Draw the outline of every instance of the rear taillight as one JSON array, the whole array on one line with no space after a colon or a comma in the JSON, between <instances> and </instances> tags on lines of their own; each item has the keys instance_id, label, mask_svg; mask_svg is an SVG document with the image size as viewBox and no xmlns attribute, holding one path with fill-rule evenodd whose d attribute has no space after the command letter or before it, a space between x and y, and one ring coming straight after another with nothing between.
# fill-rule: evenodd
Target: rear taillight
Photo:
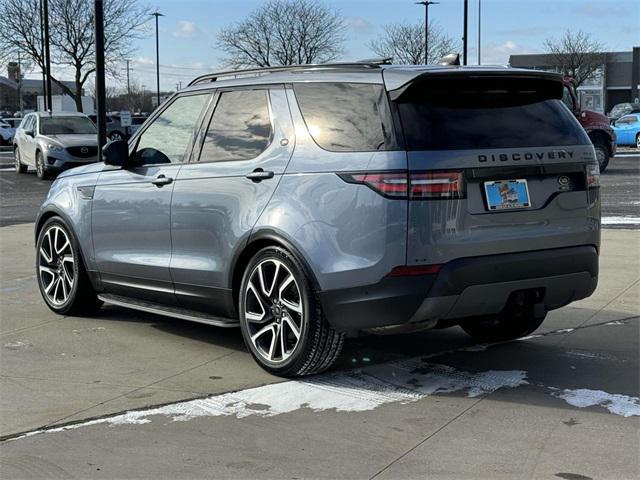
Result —
<instances>
[{"instance_id":1,"label":"rear taillight","mask_svg":"<svg viewBox=\"0 0 640 480\"><path fill-rule=\"evenodd\" d=\"M389 198L402 199L410 198L414 200L425 199L464 198L464 190L463 175L461 171L438 171L440 172L406 173L347 173L338 175L347 182L365 185L380 194Z\"/></svg>"},{"instance_id":2,"label":"rear taillight","mask_svg":"<svg viewBox=\"0 0 640 480\"><path fill-rule=\"evenodd\" d=\"M412 199L455 198L462 198L464 194L463 176L461 171L447 171L443 172L434 172L410 174L410 196Z\"/></svg>"},{"instance_id":3,"label":"rear taillight","mask_svg":"<svg viewBox=\"0 0 640 480\"><path fill-rule=\"evenodd\" d=\"M600 175L599 164L595 163L591 163L586 166L586 172L587 188L595 188L600 186Z\"/></svg>"}]
</instances>

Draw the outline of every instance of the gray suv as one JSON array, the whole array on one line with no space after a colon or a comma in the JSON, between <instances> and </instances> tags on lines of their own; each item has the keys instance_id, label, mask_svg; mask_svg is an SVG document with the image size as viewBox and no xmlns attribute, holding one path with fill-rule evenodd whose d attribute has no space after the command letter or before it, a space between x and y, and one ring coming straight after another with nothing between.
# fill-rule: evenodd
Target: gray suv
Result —
<instances>
[{"instance_id":1,"label":"gray suv","mask_svg":"<svg viewBox=\"0 0 640 480\"><path fill-rule=\"evenodd\" d=\"M43 299L52 310L63 315L91 311L106 303L222 327L240 327L248 349L262 368L281 376L308 375L326 370L338 358L345 336L365 332L406 332L458 325L481 342L503 341L529 334L541 324L547 312L591 295L597 286L600 237L599 172L592 143L562 100L563 78L552 73L502 68L384 66L360 63L270 68L201 76L163 104L128 142L111 142L103 151L104 163L82 166L58 176L37 218L37 276Z\"/></svg>"}]
</instances>

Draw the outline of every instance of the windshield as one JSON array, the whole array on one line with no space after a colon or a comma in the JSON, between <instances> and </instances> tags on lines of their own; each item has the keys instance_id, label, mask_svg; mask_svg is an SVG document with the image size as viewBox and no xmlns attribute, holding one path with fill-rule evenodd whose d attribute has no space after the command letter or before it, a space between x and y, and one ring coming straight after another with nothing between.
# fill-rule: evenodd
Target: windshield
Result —
<instances>
[{"instance_id":1,"label":"windshield","mask_svg":"<svg viewBox=\"0 0 640 480\"><path fill-rule=\"evenodd\" d=\"M619 116L623 115L628 112L631 111L631 105L629 104L619 104L615 106L611 110L610 114L615 116Z\"/></svg>"},{"instance_id":2,"label":"windshield","mask_svg":"<svg viewBox=\"0 0 640 480\"><path fill-rule=\"evenodd\" d=\"M72 116L66 117L61 116L57 117L40 117L40 133L44 135L75 134L96 134L97 130L95 126L88 117Z\"/></svg>"}]
</instances>

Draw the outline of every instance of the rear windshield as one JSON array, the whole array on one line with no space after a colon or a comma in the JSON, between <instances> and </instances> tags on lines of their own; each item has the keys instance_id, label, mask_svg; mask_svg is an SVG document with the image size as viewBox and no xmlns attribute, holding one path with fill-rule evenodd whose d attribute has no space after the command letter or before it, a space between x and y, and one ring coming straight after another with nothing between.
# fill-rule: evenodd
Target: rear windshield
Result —
<instances>
[{"instance_id":1,"label":"rear windshield","mask_svg":"<svg viewBox=\"0 0 640 480\"><path fill-rule=\"evenodd\" d=\"M44 135L75 134L95 134L97 131L95 124L87 117L40 117L40 133Z\"/></svg>"},{"instance_id":2,"label":"rear windshield","mask_svg":"<svg viewBox=\"0 0 640 480\"><path fill-rule=\"evenodd\" d=\"M560 99L562 95L562 84L548 80L501 78L459 79L433 80L418 82L410 87L397 98L398 106L408 150L439 150L491 148L510 148L577 145L589 142L582 128Z\"/></svg>"}]
</instances>

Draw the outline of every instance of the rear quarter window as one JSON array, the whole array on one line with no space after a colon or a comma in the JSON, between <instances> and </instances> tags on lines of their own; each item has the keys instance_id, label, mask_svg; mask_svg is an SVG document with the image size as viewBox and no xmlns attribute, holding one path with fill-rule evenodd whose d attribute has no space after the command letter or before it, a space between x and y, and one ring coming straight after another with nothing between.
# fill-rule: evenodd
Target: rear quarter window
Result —
<instances>
[{"instance_id":1,"label":"rear quarter window","mask_svg":"<svg viewBox=\"0 0 640 480\"><path fill-rule=\"evenodd\" d=\"M396 148L393 134L388 102L384 88L380 85L374 84L340 83L294 83L294 91L308 130L313 139L321 148L331 151L368 151L387 150Z\"/></svg>"}]
</instances>

